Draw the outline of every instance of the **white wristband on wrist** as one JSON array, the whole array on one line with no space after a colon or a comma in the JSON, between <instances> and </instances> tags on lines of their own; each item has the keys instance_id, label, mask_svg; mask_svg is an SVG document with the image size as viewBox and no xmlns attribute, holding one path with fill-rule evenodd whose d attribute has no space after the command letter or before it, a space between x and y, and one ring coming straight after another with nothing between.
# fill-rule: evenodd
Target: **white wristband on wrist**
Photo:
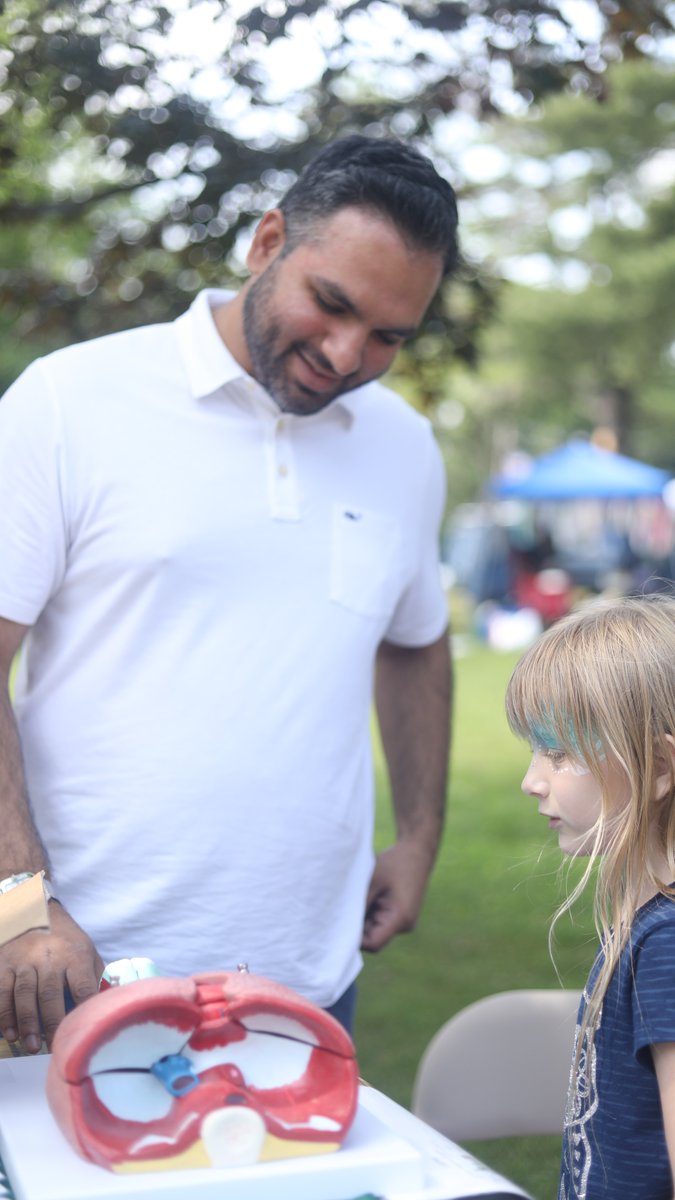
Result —
<instances>
[{"instance_id":1,"label":"white wristband on wrist","mask_svg":"<svg viewBox=\"0 0 675 1200\"><path fill-rule=\"evenodd\" d=\"M0 895L8 892L35 876L35 872L24 871L13 874L0 881ZM46 900L56 900L50 881L45 876L44 871L40 871Z\"/></svg>"}]
</instances>

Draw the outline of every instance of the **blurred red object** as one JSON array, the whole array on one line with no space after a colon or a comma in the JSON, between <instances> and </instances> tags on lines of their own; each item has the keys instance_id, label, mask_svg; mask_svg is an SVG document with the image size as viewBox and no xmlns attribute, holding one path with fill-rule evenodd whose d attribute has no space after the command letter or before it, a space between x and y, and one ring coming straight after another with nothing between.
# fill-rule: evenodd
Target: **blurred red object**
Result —
<instances>
[{"instance_id":1,"label":"blurred red object","mask_svg":"<svg viewBox=\"0 0 675 1200\"><path fill-rule=\"evenodd\" d=\"M514 586L514 597L518 608L531 608L540 615L545 624L551 624L569 612L572 604L572 585L568 573L558 568L547 568L535 573L523 572L517 575Z\"/></svg>"}]
</instances>

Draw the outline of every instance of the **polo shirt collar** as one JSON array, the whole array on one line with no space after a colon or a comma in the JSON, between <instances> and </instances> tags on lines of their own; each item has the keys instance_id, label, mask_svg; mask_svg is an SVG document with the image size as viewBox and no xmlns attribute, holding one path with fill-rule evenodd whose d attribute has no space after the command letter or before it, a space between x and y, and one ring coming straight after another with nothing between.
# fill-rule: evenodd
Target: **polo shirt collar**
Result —
<instances>
[{"instance_id":1,"label":"polo shirt collar","mask_svg":"<svg viewBox=\"0 0 675 1200\"><path fill-rule=\"evenodd\" d=\"M188 310L175 321L175 328L181 353L188 376L190 392L196 398L205 398L236 379L247 379L247 374L231 354L220 337L212 315L212 310L228 302L235 295L231 291L208 289L202 291L196 296Z\"/></svg>"},{"instance_id":2,"label":"polo shirt collar","mask_svg":"<svg viewBox=\"0 0 675 1200\"><path fill-rule=\"evenodd\" d=\"M205 289L196 296L189 309L174 322L180 350L187 373L191 394L197 399L209 396L237 380L250 381L252 377L242 368L224 343L217 329L212 315L213 309L225 304L235 296L234 291L219 289ZM338 397L325 409L313 417L301 417L302 421L319 419L329 414L339 415L350 426L358 411L352 400L360 389L352 393ZM268 398L275 409L279 411L275 401L256 383L257 389Z\"/></svg>"}]
</instances>

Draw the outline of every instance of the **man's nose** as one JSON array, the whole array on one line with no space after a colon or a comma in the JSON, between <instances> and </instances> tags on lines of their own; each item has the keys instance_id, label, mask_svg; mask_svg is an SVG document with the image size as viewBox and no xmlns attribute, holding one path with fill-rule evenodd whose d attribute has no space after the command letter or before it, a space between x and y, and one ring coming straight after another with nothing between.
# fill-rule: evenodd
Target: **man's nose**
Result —
<instances>
[{"instance_id":1,"label":"man's nose","mask_svg":"<svg viewBox=\"0 0 675 1200\"><path fill-rule=\"evenodd\" d=\"M322 345L322 352L329 362L335 374L344 377L349 376L359 371L362 365L366 341L366 335L361 329L355 326L343 326L330 332L326 337Z\"/></svg>"}]
</instances>

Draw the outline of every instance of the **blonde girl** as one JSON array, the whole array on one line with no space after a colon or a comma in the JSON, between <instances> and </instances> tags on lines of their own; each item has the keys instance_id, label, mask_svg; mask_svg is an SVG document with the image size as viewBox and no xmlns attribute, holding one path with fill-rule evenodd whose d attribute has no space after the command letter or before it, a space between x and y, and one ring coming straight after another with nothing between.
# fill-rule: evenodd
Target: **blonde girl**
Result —
<instances>
[{"instance_id":1,"label":"blonde girl","mask_svg":"<svg viewBox=\"0 0 675 1200\"><path fill-rule=\"evenodd\" d=\"M594 911L601 944L581 1001L566 1114L559 1198L567 1200L673 1200L675 1171L675 597L658 595L593 605L556 623L524 654L509 683L506 704L510 728L531 744L532 760L521 785L556 832L564 854L588 859L583 876L556 916L569 909L594 874L596 881Z\"/></svg>"}]
</instances>

